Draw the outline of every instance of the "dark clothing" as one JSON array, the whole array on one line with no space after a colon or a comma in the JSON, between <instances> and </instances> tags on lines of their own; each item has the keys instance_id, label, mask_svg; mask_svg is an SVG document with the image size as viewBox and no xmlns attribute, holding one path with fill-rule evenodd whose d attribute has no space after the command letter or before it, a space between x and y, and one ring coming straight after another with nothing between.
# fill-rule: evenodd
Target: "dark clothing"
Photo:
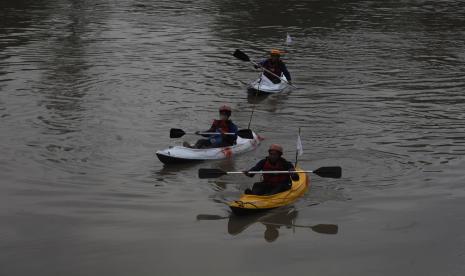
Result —
<instances>
[{"instance_id":1,"label":"dark clothing","mask_svg":"<svg viewBox=\"0 0 465 276\"><path fill-rule=\"evenodd\" d=\"M289 71L288 71L286 66L283 61L279 59L276 63L271 60L273 59L269 58L260 62L261 65L266 69L272 72L278 76L281 76L282 73L286 77L289 82L291 81L291 77ZM264 71L264 75L274 83L278 83L282 81L281 80L275 76L266 71Z\"/></svg>"},{"instance_id":2,"label":"dark clothing","mask_svg":"<svg viewBox=\"0 0 465 276\"><path fill-rule=\"evenodd\" d=\"M237 133L238 129L236 125L230 120L214 120L210 128L204 132L215 132L219 134L207 134L201 135L205 137L210 137L207 139L201 139L197 141L194 147L197 148L210 148L231 146L236 143L237 135L225 135L220 133Z\"/></svg>"},{"instance_id":3,"label":"dark clothing","mask_svg":"<svg viewBox=\"0 0 465 276\"><path fill-rule=\"evenodd\" d=\"M289 182L284 182L274 187L273 187L268 184L264 182L255 182L251 190L249 191L246 190L246 194L261 195L270 195L279 193L290 189L291 187L291 183Z\"/></svg>"},{"instance_id":4,"label":"dark clothing","mask_svg":"<svg viewBox=\"0 0 465 276\"><path fill-rule=\"evenodd\" d=\"M249 194L261 195L268 194L273 194L285 191L291 188L291 178L295 181L299 179L299 175L296 173L278 173L276 174L263 174L263 181L261 182L255 183L252 189ZM291 162L288 161L281 157L274 163L271 163L268 158L266 158L261 160L253 167L248 171L294 171L295 169ZM247 176L252 177L255 175L251 173L246 173Z\"/></svg>"}]
</instances>

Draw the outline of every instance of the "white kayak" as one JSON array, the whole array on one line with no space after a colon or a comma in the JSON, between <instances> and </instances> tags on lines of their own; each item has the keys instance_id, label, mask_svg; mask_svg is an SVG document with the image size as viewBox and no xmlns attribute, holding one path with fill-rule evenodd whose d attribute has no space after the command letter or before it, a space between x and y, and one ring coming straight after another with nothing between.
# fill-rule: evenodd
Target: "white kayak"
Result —
<instances>
[{"instance_id":1,"label":"white kayak","mask_svg":"<svg viewBox=\"0 0 465 276\"><path fill-rule=\"evenodd\" d=\"M199 149L192 148L181 146L171 146L166 149L157 151L156 154L160 161L166 164L184 163L189 162L196 161L217 160L229 158L233 157L235 155L253 150L259 145L261 138L253 132L253 139L246 139L238 136L235 145L226 147Z\"/></svg>"},{"instance_id":2,"label":"white kayak","mask_svg":"<svg viewBox=\"0 0 465 276\"><path fill-rule=\"evenodd\" d=\"M287 79L282 73L281 78L281 79L286 80L276 84L274 83L267 77L262 73L259 78L250 83L248 87L248 91L253 93L254 92L264 93L269 94L273 94L283 92L289 85L286 83Z\"/></svg>"}]
</instances>

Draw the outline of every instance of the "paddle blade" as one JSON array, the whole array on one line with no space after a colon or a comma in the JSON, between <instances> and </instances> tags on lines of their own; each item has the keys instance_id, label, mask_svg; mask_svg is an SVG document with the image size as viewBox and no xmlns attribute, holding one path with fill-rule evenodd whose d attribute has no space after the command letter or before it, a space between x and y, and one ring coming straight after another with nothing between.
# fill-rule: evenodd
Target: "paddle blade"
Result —
<instances>
[{"instance_id":1,"label":"paddle blade","mask_svg":"<svg viewBox=\"0 0 465 276\"><path fill-rule=\"evenodd\" d=\"M219 220L229 218L227 217L217 215L201 214L200 214L198 215L197 216L197 220Z\"/></svg>"},{"instance_id":2,"label":"paddle blade","mask_svg":"<svg viewBox=\"0 0 465 276\"><path fill-rule=\"evenodd\" d=\"M335 167L322 167L312 172L315 174L321 177L334 178L340 178L342 174L342 170L341 167L337 166L333 166Z\"/></svg>"},{"instance_id":3,"label":"paddle blade","mask_svg":"<svg viewBox=\"0 0 465 276\"><path fill-rule=\"evenodd\" d=\"M249 129L242 129L237 132L237 135L241 137L241 138L248 139L252 139L254 138L253 135L252 131Z\"/></svg>"},{"instance_id":4,"label":"paddle blade","mask_svg":"<svg viewBox=\"0 0 465 276\"><path fill-rule=\"evenodd\" d=\"M311 229L316 232L318 233L327 234L337 234L338 232L338 225L330 224L317 224L319 225L312 226Z\"/></svg>"},{"instance_id":5,"label":"paddle blade","mask_svg":"<svg viewBox=\"0 0 465 276\"><path fill-rule=\"evenodd\" d=\"M170 138L179 138L185 135L186 133L181 129L171 128L170 131Z\"/></svg>"},{"instance_id":6,"label":"paddle blade","mask_svg":"<svg viewBox=\"0 0 465 276\"><path fill-rule=\"evenodd\" d=\"M248 55L238 49L237 48L233 54L234 57L243 61L248 61L246 62L250 61L250 59Z\"/></svg>"},{"instance_id":7,"label":"paddle blade","mask_svg":"<svg viewBox=\"0 0 465 276\"><path fill-rule=\"evenodd\" d=\"M203 179L208 178L217 178L227 174L228 173L224 171L219 169L213 169L201 168L198 170L198 174L199 178Z\"/></svg>"}]
</instances>

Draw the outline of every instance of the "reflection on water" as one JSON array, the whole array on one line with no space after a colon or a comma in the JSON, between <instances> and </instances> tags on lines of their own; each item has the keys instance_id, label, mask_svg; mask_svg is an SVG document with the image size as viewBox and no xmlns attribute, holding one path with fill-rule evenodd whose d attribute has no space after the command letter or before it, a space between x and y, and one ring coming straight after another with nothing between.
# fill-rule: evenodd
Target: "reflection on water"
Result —
<instances>
[{"instance_id":1,"label":"reflection on water","mask_svg":"<svg viewBox=\"0 0 465 276\"><path fill-rule=\"evenodd\" d=\"M287 229L291 229L297 216L298 212L293 209L274 211L264 214L249 216L230 216L228 223L228 233L232 235L237 235L241 233L253 224L259 222L265 226L264 234L264 239L269 242L275 241L279 236L279 230L282 226Z\"/></svg>"},{"instance_id":2,"label":"reflection on water","mask_svg":"<svg viewBox=\"0 0 465 276\"><path fill-rule=\"evenodd\" d=\"M258 104L260 103L269 97L271 95L267 94L251 93L247 93L247 102L250 104Z\"/></svg>"},{"instance_id":3,"label":"reflection on water","mask_svg":"<svg viewBox=\"0 0 465 276\"><path fill-rule=\"evenodd\" d=\"M181 171L193 168L193 167L200 166L198 165L202 162L190 162L192 163L187 163L173 164L165 165L159 170L153 173L157 176L161 177L169 175L175 175Z\"/></svg>"},{"instance_id":4,"label":"reflection on water","mask_svg":"<svg viewBox=\"0 0 465 276\"><path fill-rule=\"evenodd\" d=\"M279 208L271 211L258 214L243 216L230 215L226 217L215 215L201 214L197 215L197 220L219 220L228 219L227 229L229 234L234 236L240 234L248 228L256 223L260 223L265 226L264 234L264 239L268 242L273 242L279 238L279 231L282 227L286 229L291 229L295 232L295 228L305 228L310 229L317 233L324 234L338 234L338 226L333 224L319 224L312 226L301 225L295 224L296 219L299 212L292 207L285 207L283 208Z\"/></svg>"}]
</instances>

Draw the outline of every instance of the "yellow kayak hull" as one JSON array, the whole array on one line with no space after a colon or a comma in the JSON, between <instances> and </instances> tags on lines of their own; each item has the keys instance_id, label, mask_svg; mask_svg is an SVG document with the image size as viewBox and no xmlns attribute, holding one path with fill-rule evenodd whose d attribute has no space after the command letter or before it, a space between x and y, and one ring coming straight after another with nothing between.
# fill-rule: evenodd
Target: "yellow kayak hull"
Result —
<instances>
[{"instance_id":1,"label":"yellow kayak hull","mask_svg":"<svg viewBox=\"0 0 465 276\"><path fill-rule=\"evenodd\" d=\"M292 186L289 190L279 193L271 195L256 195L242 194L238 200L235 200L229 203L229 205L233 213L237 215L244 215L256 213L288 205L293 203L299 198L303 196L310 186L310 179L308 175L299 168L297 166L296 170L299 175L299 181L292 181Z\"/></svg>"}]
</instances>

